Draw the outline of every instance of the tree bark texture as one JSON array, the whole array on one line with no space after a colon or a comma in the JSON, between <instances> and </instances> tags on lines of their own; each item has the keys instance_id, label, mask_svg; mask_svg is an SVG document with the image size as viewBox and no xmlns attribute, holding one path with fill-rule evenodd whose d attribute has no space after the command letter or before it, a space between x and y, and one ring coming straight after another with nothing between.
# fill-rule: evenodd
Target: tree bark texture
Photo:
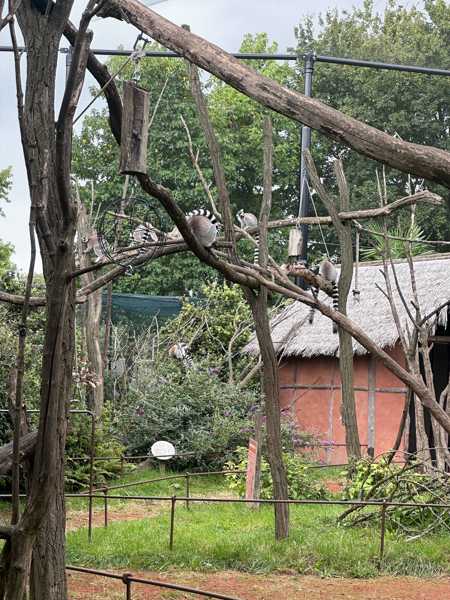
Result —
<instances>
[{"instance_id":1,"label":"tree bark texture","mask_svg":"<svg viewBox=\"0 0 450 600\"><path fill-rule=\"evenodd\" d=\"M341 378L341 409L345 432L347 456L350 460L361 458L361 449L356 411L354 384L353 356L352 337L348 332L339 327L338 331L339 337L339 362ZM336 209L331 215L338 233L341 255L341 268L338 286L338 309L342 314L347 315L347 303L353 275L353 260L352 231L350 221L340 222ZM336 160L335 169L340 195L340 211L348 211L350 202L349 192L341 162Z\"/></svg>"},{"instance_id":2,"label":"tree bark texture","mask_svg":"<svg viewBox=\"0 0 450 600\"><path fill-rule=\"evenodd\" d=\"M87 386L88 408L94 413L97 419L101 417L104 401L104 368L100 342L100 327L102 304L102 291L100 287L88 296L84 307L85 311L85 317L83 321L84 336L85 340L88 365L88 370L95 375L94 387ZM91 260L86 250L85 245L82 240L89 239L92 232L86 212L85 207L79 204L78 211L78 245L79 263L81 268L87 267L91 265ZM81 285L86 286L92 284L95 280L95 275L92 271L81 275Z\"/></svg>"},{"instance_id":3,"label":"tree bark texture","mask_svg":"<svg viewBox=\"0 0 450 600\"><path fill-rule=\"evenodd\" d=\"M22 128L21 132L32 204L36 211L36 228L41 251L46 288L47 320L42 359L39 424L26 507L11 537L8 550L3 556L6 567L3 589L6 600L23 600L26 594L33 562L31 591L33 599L64 600L67 596L65 572L64 531L64 452L66 435L68 403L71 391L74 335L75 285L68 276L74 269L74 243L76 212L70 189L70 174L72 121L82 84L91 36L84 29L80 34L75 47L72 66L58 119L54 113L56 69L60 39L72 5L71 1L56 3L49 15L42 15L29 3L22 3L18 12L18 18L27 48L27 78Z\"/></svg>"},{"instance_id":4,"label":"tree bark texture","mask_svg":"<svg viewBox=\"0 0 450 600\"><path fill-rule=\"evenodd\" d=\"M124 83L123 114L121 140L120 173L126 174L143 173L147 173L147 151L149 116L149 93L132 82L128 81Z\"/></svg>"},{"instance_id":5,"label":"tree bark texture","mask_svg":"<svg viewBox=\"0 0 450 600\"><path fill-rule=\"evenodd\" d=\"M406 142L348 116L324 104L318 100L291 90L258 73L217 46L196 35L177 26L145 6L136 0L110 0L104 8L102 16L110 16L129 22L164 46L176 52L253 99L277 112L304 124L339 142L349 146L359 153L398 169L450 187L450 153L440 149Z\"/></svg>"},{"instance_id":6,"label":"tree bark texture","mask_svg":"<svg viewBox=\"0 0 450 600\"><path fill-rule=\"evenodd\" d=\"M261 380L265 403L267 446L267 454L273 482L273 498L281 500L288 499L289 493L286 474L282 452L280 406L279 397L279 366L272 339L270 322L268 314L268 289L262 286L257 294L248 288L244 288L244 293L252 311L256 335L258 340L262 365L261 374ZM272 200L273 140L272 126L270 118L266 117L264 124L264 157L263 180L263 198L259 218L260 231L259 246L259 262L261 267L266 267L268 260L268 248L267 225L270 213ZM289 505L284 503L274 504L275 520L275 531L276 539L283 539L289 536Z\"/></svg>"},{"instance_id":7,"label":"tree bark texture","mask_svg":"<svg viewBox=\"0 0 450 600\"><path fill-rule=\"evenodd\" d=\"M271 337L270 323L267 312L267 299L257 296L251 290L244 290L251 308L262 361L261 380L265 403L267 447L267 457L269 462L273 484L273 498L278 499L288 499L288 488L282 453L281 434L281 425L279 395L279 374L278 363ZM276 539L282 539L288 537L289 531L289 504L275 504L275 531Z\"/></svg>"}]
</instances>

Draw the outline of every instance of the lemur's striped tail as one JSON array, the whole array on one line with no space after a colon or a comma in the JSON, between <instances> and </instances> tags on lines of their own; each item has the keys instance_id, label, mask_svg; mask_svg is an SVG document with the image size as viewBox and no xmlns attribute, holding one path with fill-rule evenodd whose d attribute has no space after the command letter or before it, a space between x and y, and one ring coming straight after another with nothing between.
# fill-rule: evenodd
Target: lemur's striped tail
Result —
<instances>
[{"instance_id":1,"label":"lemur's striped tail","mask_svg":"<svg viewBox=\"0 0 450 600\"><path fill-rule=\"evenodd\" d=\"M203 216L209 219L212 224L217 225L219 222L213 213L207 209L196 209L190 212L186 215L187 219L188 217L197 216Z\"/></svg>"},{"instance_id":2,"label":"lemur's striped tail","mask_svg":"<svg viewBox=\"0 0 450 600\"><path fill-rule=\"evenodd\" d=\"M255 248L254 246L253 262L255 265L259 264L259 234L257 233L254 235L254 239L256 243Z\"/></svg>"},{"instance_id":3,"label":"lemur's striped tail","mask_svg":"<svg viewBox=\"0 0 450 600\"><path fill-rule=\"evenodd\" d=\"M316 309L313 305L310 309L309 315L308 316L308 320L309 324L313 324L314 320L315 312ZM317 300L319 289L318 287L311 287L311 291L313 296L315 300Z\"/></svg>"},{"instance_id":4,"label":"lemur's striped tail","mask_svg":"<svg viewBox=\"0 0 450 600\"><path fill-rule=\"evenodd\" d=\"M338 291L338 287L336 283L337 282L332 282L333 289L332 292L332 296L333 310L338 311L339 296ZM337 324L333 321L333 333L337 333L338 329L338 328Z\"/></svg>"}]
</instances>

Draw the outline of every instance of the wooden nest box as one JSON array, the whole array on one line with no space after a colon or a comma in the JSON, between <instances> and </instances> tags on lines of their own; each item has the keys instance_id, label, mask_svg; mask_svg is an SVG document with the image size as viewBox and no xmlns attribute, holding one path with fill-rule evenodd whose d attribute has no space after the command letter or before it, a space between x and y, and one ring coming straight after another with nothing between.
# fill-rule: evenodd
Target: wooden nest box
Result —
<instances>
[{"instance_id":1,"label":"wooden nest box","mask_svg":"<svg viewBox=\"0 0 450 600\"><path fill-rule=\"evenodd\" d=\"M124 84L123 99L123 113L121 133L121 148L120 165L119 169L121 174L126 174L147 173L147 155L148 135L149 113L149 93L132 81L126 81Z\"/></svg>"}]
</instances>

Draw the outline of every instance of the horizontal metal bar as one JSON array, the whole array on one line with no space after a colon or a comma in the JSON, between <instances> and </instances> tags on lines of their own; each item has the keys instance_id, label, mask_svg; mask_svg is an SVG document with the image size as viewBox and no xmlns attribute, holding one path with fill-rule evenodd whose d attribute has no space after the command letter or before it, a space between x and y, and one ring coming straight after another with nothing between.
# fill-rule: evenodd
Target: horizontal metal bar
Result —
<instances>
[{"instance_id":1,"label":"horizontal metal bar","mask_svg":"<svg viewBox=\"0 0 450 600\"><path fill-rule=\"evenodd\" d=\"M182 479L186 478L187 474L179 474L177 475L173 475L167 476L146 480L131 482L124 484L109 486L104 486L97 488L92 491L112 490L116 489L120 489L159 482L164 481L178 479ZM212 475L235 474L244 474L247 472L242 470L238 471L232 470L225 470L221 471L201 472L190 472L189 477L203 476ZM87 491L85 492L81 492L81 496L89 496L91 492Z\"/></svg>"},{"instance_id":2,"label":"horizontal metal bar","mask_svg":"<svg viewBox=\"0 0 450 600\"><path fill-rule=\"evenodd\" d=\"M441 76L450 76L450 70L412 65L405 65L393 63L389 63L323 55L313 55L313 61L342 65L398 71ZM269 53L229 53L234 57L241 60L272 60L295 61L305 58L301 55L286 53L275 54ZM92 49L93 55L106 56L130 56L134 50L126 50L104 49ZM151 58L181 58L179 54L169 51L146 51L145 56ZM12 46L0 46L0 52L13 52ZM68 51L68 47L62 47L59 51L66 54ZM26 52L26 47L18 47L19 52Z\"/></svg>"},{"instance_id":3,"label":"horizontal metal bar","mask_svg":"<svg viewBox=\"0 0 450 600\"><path fill-rule=\"evenodd\" d=\"M362 60L349 58L328 56L324 55L317 55L314 57L316 62L320 62L353 66L367 68L371 68L387 70L393 70L423 74L446 76L450 76L450 70L416 66L414 65L404 65L393 63L389 63L374 61Z\"/></svg>"},{"instance_id":4,"label":"horizontal metal bar","mask_svg":"<svg viewBox=\"0 0 450 600\"><path fill-rule=\"evenodd\" d=\"M181 591L217 599L222 600L241 600L238 598L229 596L208 590L204 590L167 582L136 577L128 573L121 575L113 573L81 567L70 566L68 565L65 570L68 570L83 573L96 575L125 582L130 582L148 585Z\"/></svg>"},{"instance_id":5,"label":"horizontal metal bar","mask_svg":"<svg viewBox=\"0 0 450 600\"><path fill-rule=\"evenodd\" d=\"M335 500L285 499L256 499L234 498L218 498L194 497L176 496L176 500L182 502L189 500L189 502L224 503L256 503L273 505L274 504L311 505L361 506L388 506L418 508L439 508L450 509L450 504L426 503L413 503L389 501ZM173 496L128 496L94 495L93 493L92 498L116 500L139 500L146 501L150 500L155 501L172 501ZM87 498L87 496L76 494L66 494L65 497L78 497Z\"/></svg>"}]
</instances>

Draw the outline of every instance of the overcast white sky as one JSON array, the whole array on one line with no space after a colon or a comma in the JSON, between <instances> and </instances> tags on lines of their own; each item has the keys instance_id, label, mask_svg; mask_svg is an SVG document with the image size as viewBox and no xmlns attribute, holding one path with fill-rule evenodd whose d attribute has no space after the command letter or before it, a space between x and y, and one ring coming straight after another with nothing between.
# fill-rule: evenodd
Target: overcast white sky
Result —
<instances>
[{"instance_id":1,"label":"overcast white sky","mask_svg":"<svg viewBox=\"0 0 450 600\"><path fill-rule=\"evenodd\" d=\"M193 31L231 52L237 51L245 33L267 32L270 39L278 42L280 51L284 52L289 47L295 45L294 28L304 15L316 15L332 7L344 9L362 5L363 0L317 0L313 3L299 0L168 0L155 6L155 10L177 24L188 23ZM0 79L2 83L0 91L0 169L12 165L14 186L10 196L11 203L5 206L6 218L0 218L0 239L11 242L15 247L14 261L20 269L27 270L29 251L27 220L29 201L17 122L13 73L13 58L11 54L1 52L0 57ZM132 26L112 20L97 19L92 25L94 32L93 48L116 48L120 45L131 49L136 37L136 31ZM75 0L72 20L77 23L86 0ZM94 81L89 76L86 80L80 106L84 106L88 100L88 89ZM65 56L61 54L58 90L62 91ZM10 45L7 28L0 33L0 45ZM375 0L376 10L383 10L387 0Z\"/></svg>"}]
</instances>

